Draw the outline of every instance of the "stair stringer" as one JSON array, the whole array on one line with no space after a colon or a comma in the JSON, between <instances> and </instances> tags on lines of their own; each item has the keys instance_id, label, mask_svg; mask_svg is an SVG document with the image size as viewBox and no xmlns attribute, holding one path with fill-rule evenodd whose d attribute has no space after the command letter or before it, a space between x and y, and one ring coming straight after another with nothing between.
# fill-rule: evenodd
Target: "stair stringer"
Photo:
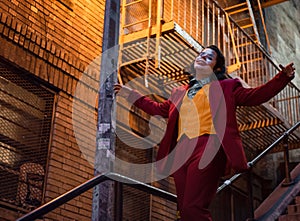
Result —
<instances>
[{"instance_id":1,"label":"stair stringer","mask_svg":"<svg viewBox=\"0 0 300 221\"><path fill-rule=\"evenodd\" d=\"M300 191L300 162L293 170L291 173L291 177L294 183L288 186L284 186L282 181L277 187L264 201L255 211L255 220L258 221L273 221L277 219L286 209L287 207L299 193Z\"/></svg>"}]
</instances>

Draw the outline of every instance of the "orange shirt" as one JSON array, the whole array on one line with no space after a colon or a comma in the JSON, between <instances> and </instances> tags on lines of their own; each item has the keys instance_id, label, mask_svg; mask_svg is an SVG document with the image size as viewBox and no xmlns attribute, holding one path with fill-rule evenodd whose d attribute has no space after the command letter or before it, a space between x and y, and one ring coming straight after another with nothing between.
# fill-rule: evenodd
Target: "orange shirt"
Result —
<instances>
[{"instance_id":1,"label":"orange shirt","mask_svg":"<svg viewBox=\"0 0 300 221\"><path fill-rule=\"evenodd\" d=\"M191 139L200 136L204 134L216 134L213 124L211 112L209 102L209 84L206 84L199 90L195 96L191 100L186 94L184 97L180 108L179 115L179 124L178 141L183 134L184 134Z\"/></svg>"}]
</instances>

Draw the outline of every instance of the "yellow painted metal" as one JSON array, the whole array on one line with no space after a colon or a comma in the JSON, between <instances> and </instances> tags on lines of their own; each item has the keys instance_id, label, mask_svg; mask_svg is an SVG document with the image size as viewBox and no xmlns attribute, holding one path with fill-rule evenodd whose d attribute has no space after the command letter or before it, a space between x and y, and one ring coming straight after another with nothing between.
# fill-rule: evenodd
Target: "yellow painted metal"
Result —
<instances>
[{"instance_id":1,"label":"yellow painted metal","mask_svg":"<svg viewBox=\"0 0 300 221\"><path fill-rule=\"evenodd\" d=\"M170 93L173 87L188 83L188 78L184 74L182 68L195 58L199 50L211 43L218 45L222 50L227 59L227 71L233 77L234 73L242 80L244 80L246 86L256 87L264 83L277 72L276 66L270 61L269 56L259 46L258 40L250 34L244 32L240 26L247 23L243 21L239 23L233 22L232 18L220 8L215 9L215 3L209 0L190 0L186 1L162 0L152 2L152 6L148 5L147 0L142 0L145 8L153 9L150 14L144 10L142 16L138 16L140 11L136 7L132 12L127 12L127 16L133 16L133 19L129 18L123 19L122 13L122 36L120 36L120 45L123 44L125 49L120 52L120 57L123 57L123 63L119 65L122 67L122 77L125 82L138 76L142 75L145 70L145 75L152 87L157 87L157 81L150 76L157 77L163 84L164 90L166 94ZM270 103L270 109L267 105L258 107L258 112L252 110L241 110L238 112L239 124L244 137L251 140L254 132L249 129L255 129L259 137L254 142L259 146L266 146L269 140L263 140L264 136L259 134L265 126L270 134L269 139L289 123L299 119L299 89L290 86ZM132 28L130 24L125 24L125 21L137 22L142 19L147 20L144 15L148 16L148 23L141 23ZM163 56L160 61L160 51ZM127 7L135 7L133 4ZM125 13L123 7L121 11ZM239 18L243 19L243 15Z\"/></svg>"},{"instance_id":2,"label":"yellow painted metal","mask_svg":"<svg viewBox=\"0 0 300 221\"><path fill-rule=\"evenodd\" d=\"M231 26L231 23L230 22L228 13L225 12L226 19L228 28L230 35L231 40L233 47L234 52L236 60L236 64L234 64L228 67L227 70L228 74L229 74L239 69L241 66L240 60L237 52L237 49L233 33Z\"/></svg>"},{"instance_id":3,"label":"yellow painted metal","mask_svg":"<svg viewBox=\"0 0 300 221\"><path fill-rule=\"evenodd\" d=\"M125 0L124 7L130 6L135 4L140 3L143 1L141 0L138 0L128 3L127 4Z\"/></svg>"},{"instance_id":4,"label":"yellow painted metal","mask_svg":"<svg viewBox=\"0 0 300 221\"><path fill-rule=\"evenodd\" d=\"M125 4L126 0L122 0L121 8L121 12L120 25L121 26L119 40L119 51L118 62L118 66L117 75L118 83L123 84L122 80L121 75L120 65L122 61L122 54L123 40L124 32L123 34L123 29L122 27L124 23L125 25Z\"/></svg>"},{"instance_id":5,"label":"yellow painted metal","mask_svg":"<svg viewBox=\"0 0 300 221\"><path fill-rule=\"evenodd\" d=\"M151 38L152 16L152 0L148 0L149 8L148 19L147 40L147 44L146 61L145 74L144 83L147 88L148 86L148 76L149 64L149 60L151 56L150 53L150 42Z\"/></svg>"},{"instance_id":6,"label":"yellow painted metal","mask_svg":"<svg viewBox=\"0 0 300 221\"><path fill-rule=\"evenodd\" d=\"M233 5L233 6L228 7L224 8L225 11L229 11L233 9L235 9L241 7L247 7L247 3L245 2L242 3Z\"/></svg>"},{"instance_id":7,"label":"yellow painted metal","mask_svg":"<svg viewBox=\"0 0 300 221\"><path fill-rule=\"evenodd\" d=\"M234 72L240 69L241 65L242 64L237 64L239 63L227 66L227 73L229 74Z\"/></svg>"},{"instance_id":8,"label":"yellow painted metal","mask_svg":"<svg viewBox=\"0 0 300 221\"><path fill-rule=\"evenodd\" d=\"M127 34L122 37L123 41L123 43L126 43L138 40L139 39L146 38L148 35L148 29L142 29L144 30L136 31L137 32ZM169 31L174 29L175 25L173 21L165 23L162 25L161 26L161 33ZM150 36L154 36L157 32L157 28L156 26L152 26L150 29Z\"/></svg>"},{"instance_id":9,"label":"yellow painted metal","mask_svg":"<svg viewBox=\"0 0 300 221\"><path fill-rule=\"evenodd\" d=\"M163 1L161 0L157 0L157 13L156 28L156 42L155 59L155 67L159 69L161 57L161 47L160 43L162 20L162 15Z\"/></svg>"},{"instance_id":10,"label":"yellow painted metal","mask_svg":"<svg viewBox=\"0 0 300 221\"><path fill-rule=\"evenodd\" d=\"M253 27L254 25L252 23L247 25L241 26L241 28L245 29Z\"/></svg>"},{"instance_id":11,"label":"yellow painted metal","mask_svg":"<svg viewBox=\"0 0 300 221\"><path fill-rule=\"evenodd\" d=\"M260 40L256 24L255 19L251 5L250 1L248 0L246 0L248 6L250 18L253 25L253 30L257 40L258 40L259 43L260 41Z\"/></svg>"},{"instance_id":12,"label":"yellow painted metal","mask_svg":"<svg viewBox=\"0 0 300 221\"><path fill-rule=\"evenodd\" d=\"M119 53L119 62L118 77L120 84L122 81L120 74L120 70L124 63L128 65L128 64L136 62L139 60L145 60L145 74L144 78L145 82L145 86L148 87L148 79L149 63L151 59L155 58L155 67L159 69L160 60L160 56L161 46L160 39L162 31L162 26L163 0L157 0L153 6L154 1L150 0L136 0L126 4L126 0L122 0L121 12L120 33L120 38L119 42L120 46ZM134 56L132 61L123 60L124 50L125 50L124 45L126 45L126 48L131 47L125 44L132 42L136 40L138 41L142 38L146 38L146 42L142 41L136 45L140 50L140 54L136 54L136 56ZM155 51L153 52L151 48L151 44L152 40L155 40ZM153 10L156 6L156 17L153 17ZM152 25L155 23L157 25Z\"/></svg>"},{"instance_id":13,"label":"yellow painted metal","mask_svg":"<svg viewBox=\"0 0 300 221\"><path fill-rule=\"evenodd\" d=\"M123 25L123 28L125 28L139 24L144 22L148 21L148 17L147 19L143 19L139 21L126 25ZM150 2L151 2L151 1L150 0Z\"/></svg>"},{"instance_id":14,"label":"yellow painted metal","mask_svg":"<svg viewBox=\"0 0 300 221\"><path fill-rule=\"evenodd\" d=\"M260 1L262 0L257 0L258 7L261 19L262 24L263 26L265 37L267 44L267 48L269 53L271 54L271 50L270 43L266 27L264 17L263 15L261 2Z\"/></svg>"},{"instance_id":15,"label":"yellow painted metal","mask_svg":"<svg viewBox=\"0 0 300 221\"><path fill-rule=\"evenodd\" d=\"M244 8L242 8L238 10L233 11L228 13L230 15L237 14L243 12L248 11L248 8L246 7Z\"/></svg>"}]
</instances>

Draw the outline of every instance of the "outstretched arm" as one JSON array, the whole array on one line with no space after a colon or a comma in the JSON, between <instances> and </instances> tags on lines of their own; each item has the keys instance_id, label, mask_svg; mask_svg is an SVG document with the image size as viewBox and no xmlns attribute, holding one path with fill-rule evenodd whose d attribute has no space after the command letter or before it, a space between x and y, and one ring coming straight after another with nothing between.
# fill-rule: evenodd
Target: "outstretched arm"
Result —
<instances>
[{"instance_id":1,"label":"outstretched arm","mask_svg":"<svg viewBox=\"0 0 300 221\"><path fill-rule=\"evenodd\" d=\"M124 98L128 101L133 104L147 113L151 115L158 115L167 118L170 106L170 101L168 100L165 101L160 103L160 102L153 101L153 100L139 93L139 92L128 87L120 84L115 84L114 87L115 94L117 94Z\"/></svg>"},{"instance_id":2,"label":"outstretched arm","mask_svg":"<svg viewBox=\"0 0 300 221\"><path fill-rule=\"evenodd\" d=\"M272 79L265 84L261 86L254 88L243 88L241 84L242 83L237 83L235 88L234 89L236 104L242 106L250 106L259 105L265 102L266 102L279 93L293 78L295 74L295 68L293 67L294 63L291 63L284 67L280 64L281 71Z\"/></svg>"}]
</instances>

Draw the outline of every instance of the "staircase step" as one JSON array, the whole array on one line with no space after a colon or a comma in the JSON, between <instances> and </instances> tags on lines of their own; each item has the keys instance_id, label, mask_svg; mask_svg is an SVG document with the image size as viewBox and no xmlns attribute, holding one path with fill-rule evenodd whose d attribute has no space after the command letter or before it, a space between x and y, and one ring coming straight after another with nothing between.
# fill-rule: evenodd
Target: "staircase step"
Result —
<instances>
[{"instance_id":1,"label":"staircase step","mask_svg":"<svg viewBox=\"0 0 300 221\"><path fill-rule=\"evenodd\" d=\"M287 214L288 215L283 215L279 217L278 221L300 221L300 214L295 214L291 215Z\"/></svg>"},{"instance_id":2,"label":"staircase step","mask_svg":"<svg viewBox=\"0 0 300 221\"><path fill-rule=\"evenodd\" d=\"M282 185L284 181L273 191L255 211L255 219L260 220L273 221L278 219L280 221L300 221L300 213L292 215L288 214L285 214L287 206L295 203L295 197L299 196L300 190L300 162L291 172L291 178L296 182L290 186L284 186ZM279 216L279 214L284 214L284 215Z\"/></svg>"},{"instance_id":3,"label":"staircase step","mask_svg":"<svg viewBox=\"0 0 300 221\"><path fill-rule=\"evenodd\" d=\"M251 18L250 17L247 17L238 19L235 20L239 27L240 25L241 27L248 24L252 23Z\"/></svg>"},{"instance_id":4,"label":"staircase step","mask_svg":"<svg viewBox=\"0 0 300 221\"><path fill-rule=\"evenodd\" d=\"M295 204L297 205L288 205L288 209L287 207L288 211L288 214L292 215L295 214L300 214L300 204Z\"/></svg>"},{"instance_id":5,"label":"staircase step","mask_svg":"<svg viewBox=\"0 0 300 221\"><path fill-rule=\"evenodd\" d=\"M295 204L300 204L300 196L296 196L295 200Z\"/></svg>"},{"instance_id":6,"label":"staircase step","mask_svg":"<svg viewBox=\"0 0 300 221\"><path fill-rule=\"evenodd\" d=\"M246 8L242 8L231 12L228 12L229 15L234 15L239 13L248 11L249 10L248 7L244 7Z\"/></svg>"},{"instance_id":7,"label":"staircase step","mask_svg":"<svg viewBox=\"0 0 300 221\"><path fill-rule=\"evenodd\" d=\"M226 8L225 7L225 11L236 10L238 8L243 8L248 7L246 2L245 2L243 3L242 3L230 6Z\"/></svg>"},{"instance_id":8,"label":"staircase step","mask_svg":"<svg viewBox=\"0 0 300 221\"><path fill-rule=\"evenodd\" d=\"M241 26L242 29L252 28L254 25L251 23Z\"/></svg>"}]
</instances>

